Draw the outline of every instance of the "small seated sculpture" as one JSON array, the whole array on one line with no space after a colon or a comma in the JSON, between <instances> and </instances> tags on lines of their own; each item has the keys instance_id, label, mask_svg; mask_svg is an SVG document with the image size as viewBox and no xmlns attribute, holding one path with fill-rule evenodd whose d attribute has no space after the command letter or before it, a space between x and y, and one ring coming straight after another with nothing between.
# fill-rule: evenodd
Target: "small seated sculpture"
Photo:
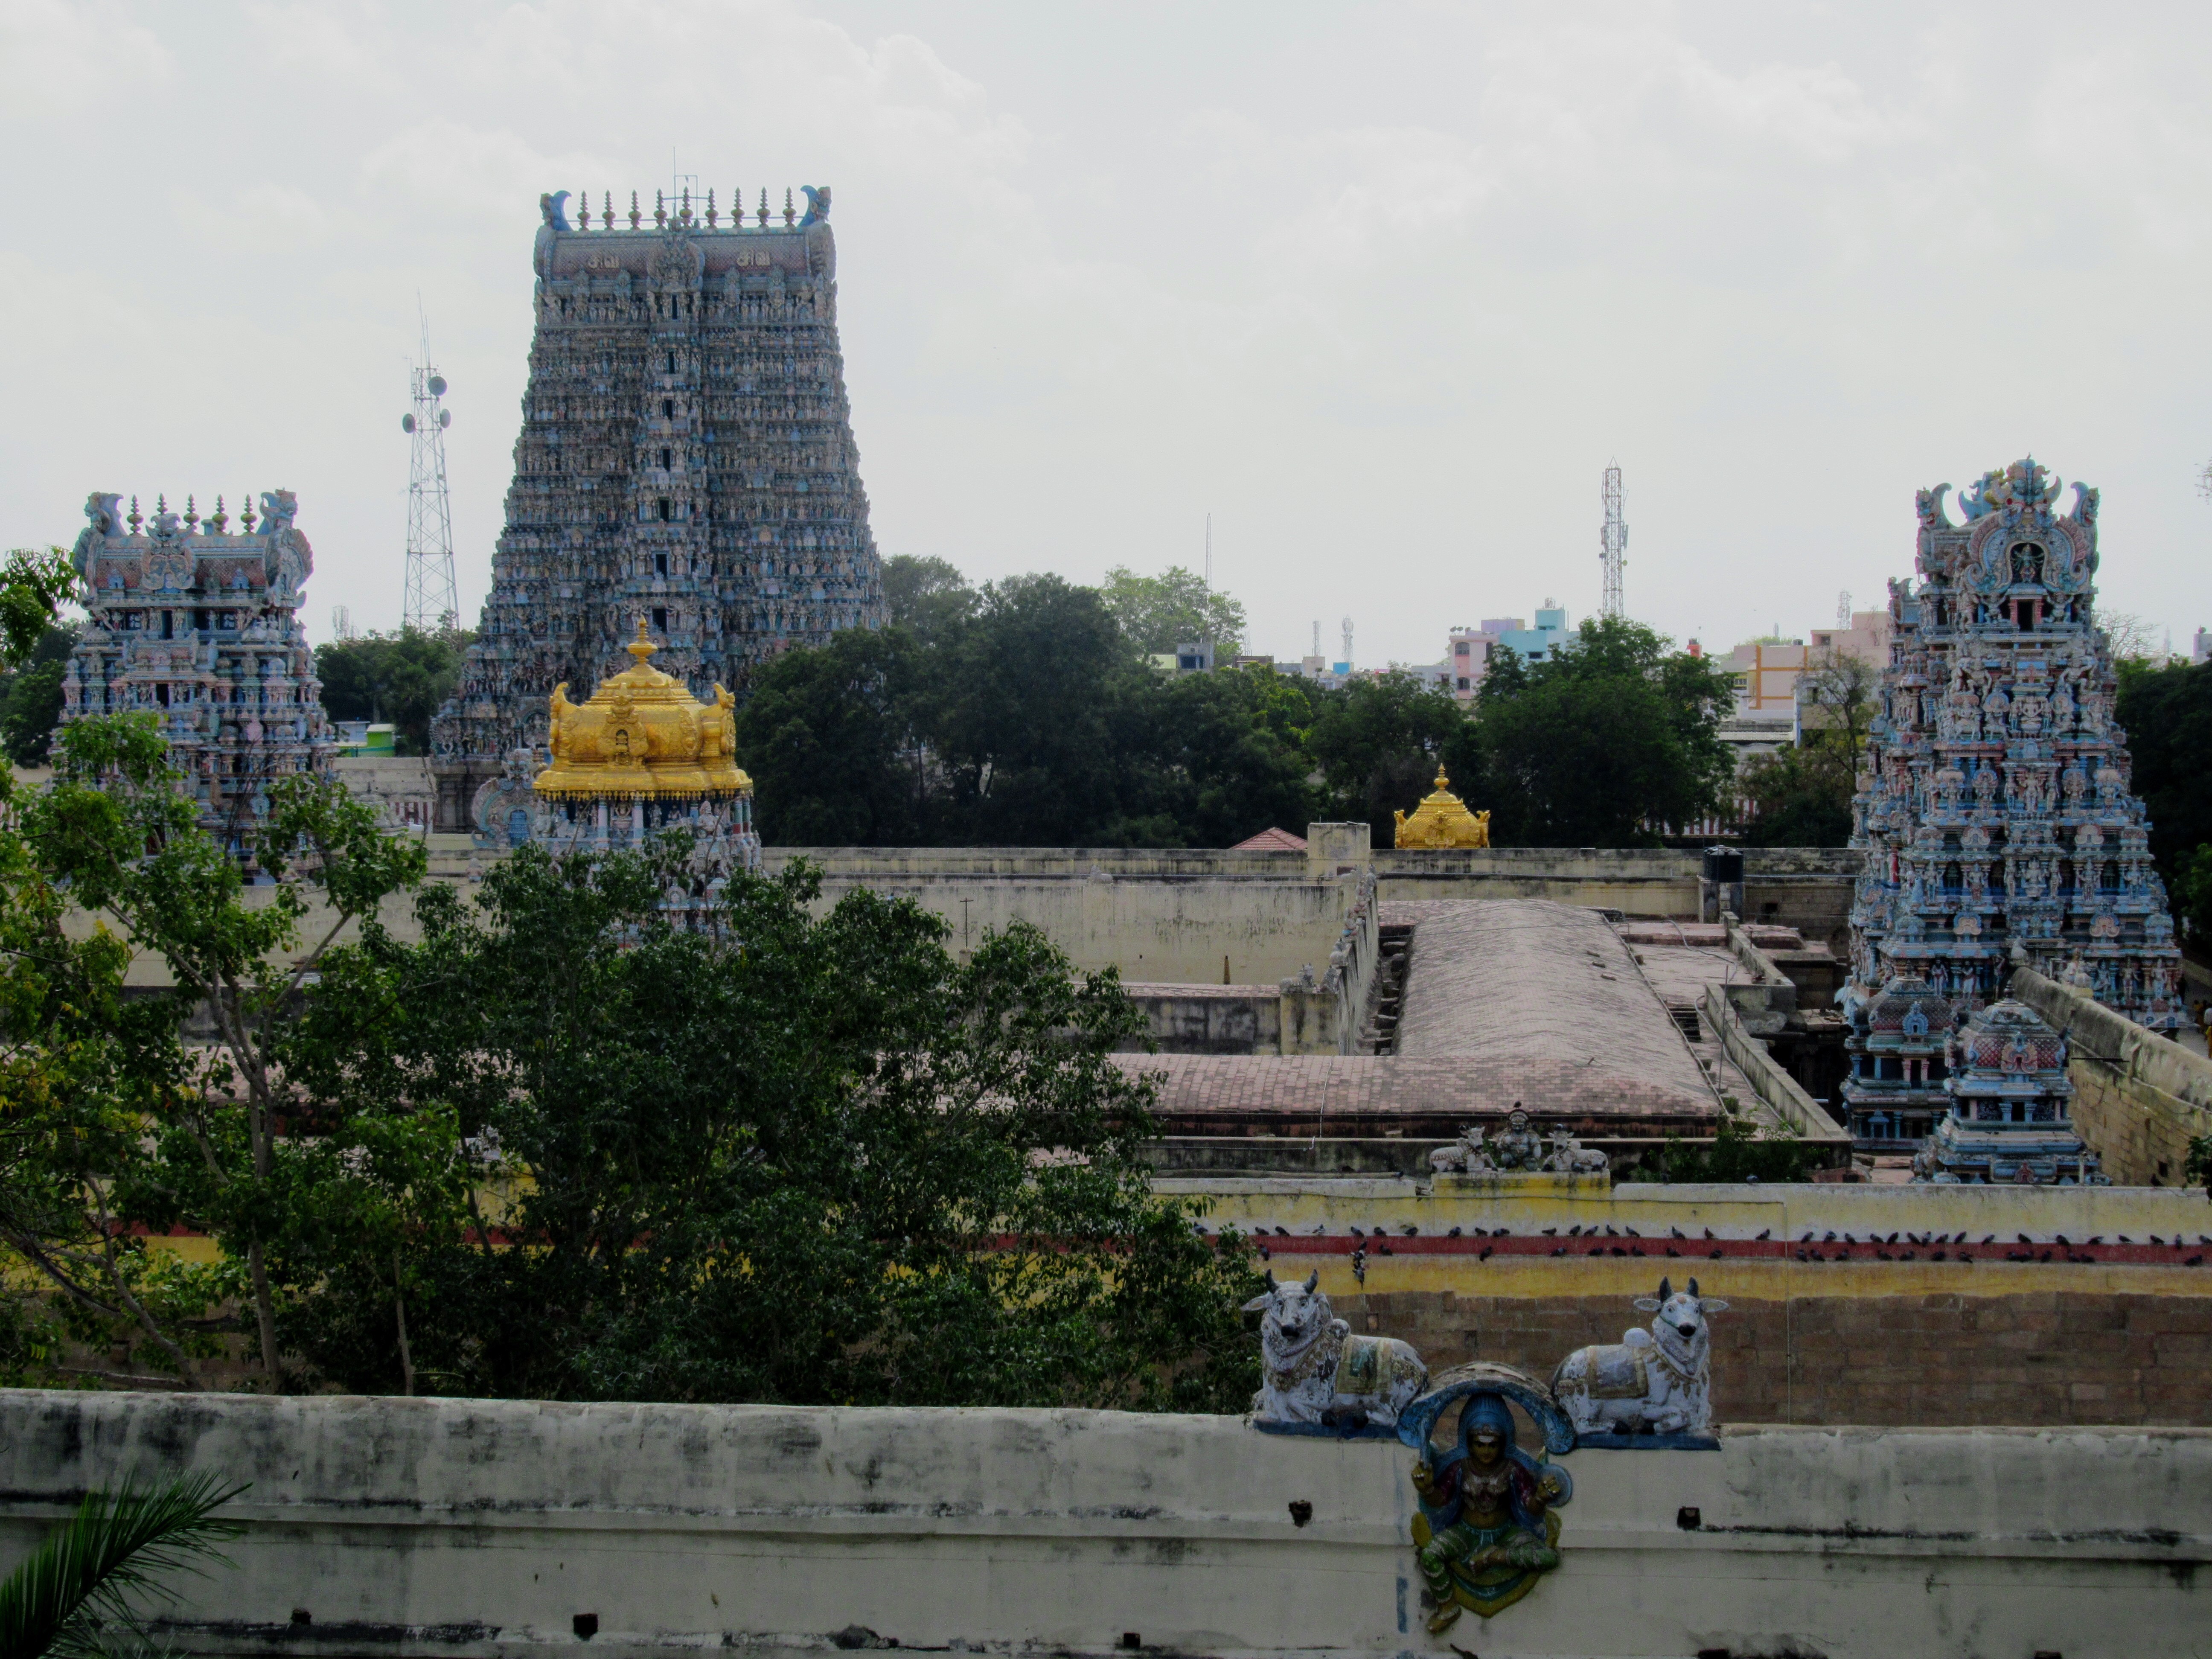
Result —
<instances>
[{"instance_id":1,"label":"small seated sculpture","mask_svg":"<svg viewBox=\"0 0 2212 1659\"><path fill-rule=\"evenodd\" d=\"M1531 1128L1528 1115L1516 1101L1504 1128L1493 1136L1479 1126L1466 1126L1455 1143L1430 1152L1430 1165L1436 1173L1461 1173L1537 1172L1555 1167L1546 1157L1544 1137ZM1581 1157L1599 1158L1596 1168L1607 1167L1601 1153L1579 1153Z\"/></svg>"},{"instance_id":2,"label":"small seated sculpture","mask_svg":"<svg viewBox=\"0 0 2212 1659\"><path fill-rule=\"evenodd\" d=\"M1674 1292L1670 1279L1662 1278L1656 1298L1637 1298L1635 1308L1656 1314L1650 1330L1630 1328L1619 1345L1595 1345L1574 1351L1561 1362L1552 1377L1551 1391L1579 1436L1609 1433L1705 1436L1710 1431L1711 1336L1705 1316L1728 1308L1725 1300L1701 1297L1694 1277L1683 1292Z\"/></svg>"},{"instance_id":3,"label":"small seated sculpture","mask_svg":"<svg viewBox=\"0 0 2212 1659\"><path fill-rule=\"evenodd\" d=\"M1609 1159L1602 1151L1583 1148L1577 1135L1564 1125L1555 1123L1550 1135L1551 1151L1543 1162L1543 1169L1553 1173L1584 1174L1606 1172L1610 1169Z\"/></svg>"},{"instance_id":4,"label":"small seated sculpture","mask_svg":"<svg viewBox=\"0 0 2212 1659\"><path fill-rule=\"evenodd\" d=\"M1254 1419L1261 1426L1312 1425L1354 1430L1368 1424L1387 1428L1396 1425L1399 1413L1427 1388L1428 1370L1413 1347L1397 1339L1352 1334L1318 1286L1317 1269L1304 1283L1275 1281L1270 1270L1267 1276L1267 1291L1244 1305L1244 1312L1260 1312L1263 1383L1252 1402Z\"/></svg>"},{"instance_id":5,"label":"small seated sculpture","mask_svg":"<svg viewBox=\"0 0 2212 1659\"><path fill-rule=\"evenodd\" d=\"M1411 1524L1418 1566L1436 1608L1427 1630L1439 1635L1470 1608L1486 1619L1520 1600L1560 1563L1559 1509L1572 1499L1572 1480L1563 1468L1536 1459L1518 1447L1512 1413L1502 1395L1483 1390L1467 1398L1460 1416L1456 1448L1438 1455L1424 1438L1411 1476L1420 1509Z\"/></svg>"}]
</instances>

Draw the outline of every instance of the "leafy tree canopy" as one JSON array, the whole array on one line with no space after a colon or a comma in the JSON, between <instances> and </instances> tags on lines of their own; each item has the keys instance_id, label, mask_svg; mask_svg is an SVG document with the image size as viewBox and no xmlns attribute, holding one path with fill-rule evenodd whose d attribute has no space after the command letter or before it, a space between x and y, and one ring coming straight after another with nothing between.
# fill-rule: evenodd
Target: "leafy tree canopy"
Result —
<instances>
[{"instance_id":1,"label":"leafy tree canopy","mask_svg":"<svg viewBox=\"0 0 2212 1659\"><path fill-rule=\"evenodd\" d=\"M2121 662L2117 712L2130 749L2132 786L2145 801L2150 822L2149 846L2191 944L2212 946L2212 664L2153 665L2143 660Z\"/></svg>"},{"instance_id":2,"label":"leafy tree canopy","mask_svg":"<svg viewBox=\"0 0 2212 1659\"><path fill-rule=\"evenodd\" d=\"M1731 677L1706 659L1680 653L1650 627L1619 617L1584 621L1576 640L1539 664L1524 664L1510 650L1497 653L1484 684L1479 718L1488 787L1499 822L1493 838L1513 844L1621 847L1652 843L1655 824L1692 822L1716 810L1735 770L1717 730L1734 695Z\"/></svg>"},{"instance_id":3,"label":"leafy tree canopy","mask_svg":"<svg viewBox=\"0 0 2212 1659\"><path fill-rule=\"evenodd\" d=\"M63 680L81 629L75 624L54 624L43 630L20 671L0 675L0 744L10 762L27 768L44 765L48 758L51 741L64 707Z\"/></svg>"},{"instance_id":4,"label":"leafy tree canopy","mask_svg":"<svg viewBox=\"0 0 2212 1659\"><path fill-rule=\"evenodd\" d=\"M1109 570L1103 592L1107 608L1136 648L1148 654L1172 653L1182 643L1211 640L1219 657L1231 657L1242 649L1247 620L1243 605L1231 596L1211 590L1202 576L1178 566L1170 566L1158 576L1142 576L1126 566Z\"/></svg>"},{"instance_id":5,"label":"leafy tree canopy","mask_svg":"<svg viewBox=\"0 0 2212 1659\"><path fill-rule=\"evenodd\" d=\"M921 641L930 644L950 635L975 616L980 597L962 573L941 558L896 556L884 562L884 589L891 624L904 628Z\"/></svg>"},{"instance_id":6,"label":"leafy tree canopy","mask_svg":"<svg viewBox=\"0 0 2212 1659\"><path fill-rule=\"evenodd\" d=\"M410 627L392 634L374 633L317 646L314 655L323 706L332 720L389 721L394 725L397 751L402 754L428 754L430 720L457 685L472 635L465 631L431 632Z\"/></svg>"}]
</instances>

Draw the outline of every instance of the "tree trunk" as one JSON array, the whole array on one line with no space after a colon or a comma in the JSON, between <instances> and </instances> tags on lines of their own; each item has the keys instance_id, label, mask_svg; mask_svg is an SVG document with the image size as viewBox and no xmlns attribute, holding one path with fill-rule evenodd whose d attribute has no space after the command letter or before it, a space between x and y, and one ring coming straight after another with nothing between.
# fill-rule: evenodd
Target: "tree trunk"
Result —
<instances>
[{"instance_id":1,"label":"tree trunk","mask_svg":"<svg viewBox=\"0 0 2212 1659\"><path fill-rule=\"evenodd\" d=\"M394 1250L394 1280L398 1349L403 1371L404 1394L410 1398L414 1395L414 1374L405 1319L399 1253Z\"/></svg>"}]
</instances>

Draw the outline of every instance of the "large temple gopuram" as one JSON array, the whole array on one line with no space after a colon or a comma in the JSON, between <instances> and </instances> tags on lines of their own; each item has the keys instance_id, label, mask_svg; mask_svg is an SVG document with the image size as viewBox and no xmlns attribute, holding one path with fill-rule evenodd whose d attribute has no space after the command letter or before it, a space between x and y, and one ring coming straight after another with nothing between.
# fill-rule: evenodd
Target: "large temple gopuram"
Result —
<instances>
[{"instance_id":1,"label":"large temple gopuram","mask_svg":"<svg viewBox=\"0 0 2212 1659\"><path fill-rule=\"evenodd\" d=\"M751 666L789 647L822 645L840 629L882 625L881 572L859 472L837 331L836 253L827 188L805 190L805 210L731 200L656 198L652 209L581 199L572 219L565 191L544 197L533 252L535 327L513 481L493 561L493 586L457 692L435 719L432 741L441 829L483 830L477 798L521 750L544 764L549 697L558 683L589 687L621 671L634 617L645 617L665 667L703 698L716 683L739 687Z\"/></svg>"},{"instance_id":2,"label":"large temple gopuram","mask_svg":"<svg viewBox=\"0 0 2212 1659\"><path fill-rule=\"evenodd\" d=\"M2130 791L2125 735L2114 719L2117 680L2110 649L2095 621L2098 491L2077 482L2070 511L2057 510L2065 486L2031 459L1989 473L1960 496L1964 524L1954 524L1942 504L1948 484L1918 493L1917 582L1892 582L1893 649L1855 807L1855 844L1866 851L1853 908L1852 996L1871 1000L1896 976L1912 976L1969 1012L1998 995L2014 950L2045 976L2082 983L2103 1004L2147 1030L2169 1031L2181 1024L2180 959L2164 886L2151 864L2144 803Z\"/></svg>"}]
</instances>

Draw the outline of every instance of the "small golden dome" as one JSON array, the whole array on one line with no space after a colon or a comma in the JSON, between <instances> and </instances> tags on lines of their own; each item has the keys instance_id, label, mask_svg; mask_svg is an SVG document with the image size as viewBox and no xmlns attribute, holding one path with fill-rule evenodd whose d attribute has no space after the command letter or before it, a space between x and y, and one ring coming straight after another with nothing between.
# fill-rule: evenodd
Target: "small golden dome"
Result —
<instances>
[{"instance_id":1,"label":"small golden dome","mask_svg":"<svg viewBox=\"0 0 2212 1659\"><path fill-rule=\"evenodd\" d=\"M542 796L676 797L750 793L752 781L733 763L734 696L717 683L713 705L695 700L680 680L650 667L647 659L656 650L641 617L636 638L625 647L635 659L632 667L603 680L586 703L569 702L565 681L551 693L550 743L553 763L536 777L533 789Z\"/></svg>"},{"instance_id":2,"label":"small golden dome","mask_svg":"<svg viewBox=\"0 0 2212 1659\"><path fill-rule=\"evenodd\" d=\"M1490 846L1488 811L1475 814L1447 789L1448 778L1441 763L1436 779L1436 791L1424 799L1410 817L1401 811L1394 813L1396 848L1486 848Z\"/></svg>"}]
</instances>

